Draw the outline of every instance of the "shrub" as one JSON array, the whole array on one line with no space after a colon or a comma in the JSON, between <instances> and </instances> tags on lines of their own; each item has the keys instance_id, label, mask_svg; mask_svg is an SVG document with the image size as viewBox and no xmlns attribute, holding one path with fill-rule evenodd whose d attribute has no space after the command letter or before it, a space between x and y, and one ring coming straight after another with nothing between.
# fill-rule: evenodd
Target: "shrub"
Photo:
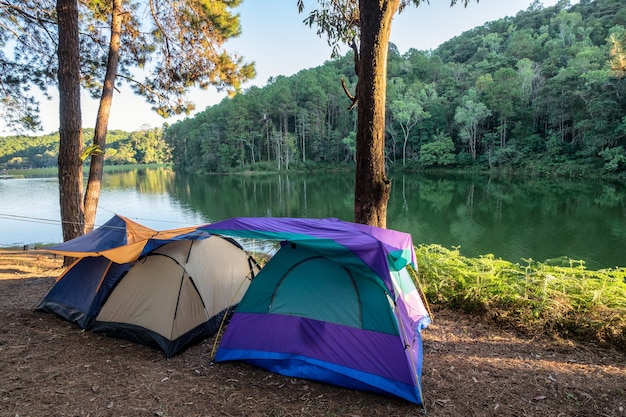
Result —
<instances>
[{"instance_id":1,"label":"shrub","mask_svg":"<svg viewBox=\"0 0 626 417\"><path fill-rule=\"evenodd\" d=\"M461 255L458 249L449 250L437 245L421 245L416 247L419 269L417 276L427 300L431 303L472 313L488 314L495 319L530 333L556 333L562 336L592 340L626 350L626 268L606 269L595 271L585 269L583 261L572 260L566 257L540 262L524 260L525 265L510 262L487 255L476 258L468 258Z\"/></svg>"}]
</instances>

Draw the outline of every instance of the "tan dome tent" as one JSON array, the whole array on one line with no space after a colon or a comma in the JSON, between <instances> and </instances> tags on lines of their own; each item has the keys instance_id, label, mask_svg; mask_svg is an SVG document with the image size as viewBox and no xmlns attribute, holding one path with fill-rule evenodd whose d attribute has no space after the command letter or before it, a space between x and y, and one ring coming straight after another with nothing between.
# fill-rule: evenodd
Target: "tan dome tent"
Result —
<instances>
[{"instance_id":1,"label":"tan dome tent","mask_svg":"<svg viewBox=\"0 0 626 417\"><path fill-rule=\"evenodd\" d=\"M154 230L117 214L97 229L89 233L46 249L57 254L79 259L63 273L36 309L40 311L53 313L86 329L91 329L117 337L121 337L163 349L168 356L174 355L193 342L216 333L227 308L237 304L245 292L251 279L259 269L255 261L234 241L189 227L160 231Z\"/></svg>"},{"instance_id":2,"label":"tan dome tent","mask_svg":"<svg viewBox=\"0 0 626 417\"><path fill-rule=\"evenodd\" d=\"M235 242L218 236L212 236L201 240L183 240L171 242L152 251L136 261L126 274L119 280L104 302L93 327L93 331L161 348L168 357L180 352L190 344L216 332L227 309L238 303L248 287L251 278L258 272L259 268L252 258Z\"/></svg>"}]
</instances>

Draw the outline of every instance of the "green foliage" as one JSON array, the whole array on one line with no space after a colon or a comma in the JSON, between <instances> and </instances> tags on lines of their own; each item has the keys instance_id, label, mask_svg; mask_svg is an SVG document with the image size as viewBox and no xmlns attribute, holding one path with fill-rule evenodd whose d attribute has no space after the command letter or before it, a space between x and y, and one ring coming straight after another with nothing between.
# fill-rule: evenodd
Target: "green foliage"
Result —
<instances>
[{"instance_id":1,"label":"green foliage","mask_svg":"<svg viewBox=\"0 0 626 417\"><path fill-rule=\"evenodd\" d=\"M455 156L455 147L454 143L450 137L442 133L437 136L433 142L427 143L420 147L419 162L422 167L443 166L453 165L456 161Z\"/></svg>"},{"instance_id":2,"label":"green foliage","mask_svg":"<svg viewBox=\"0 0 626 417\"><path fill-rule=\"evenodd\" d=\"M451 163L477 170L494 169L540 176L625 176L623 151L626 147L626 78L618 71L626 22L626 14L620 2L615 0L593 0L569 6L564 1L546 9L538 3L512 17L486 23L444 43L434 51L409 50L401 54L392 44L389 52L386 133L386 160L390 168L402 163L409 169L437 167ZM177 169L193 172L221 172L255 170L315 169L324 165L352 167L355 152L350 140L355 132L356 112L346 110L351 103L342 90L340 80L345 79L349 90L354 91L356 80L352 51L344 55L289 77L275 76L263 87L252 87L243 93L206 109L195 116L169 126L163 134L164 144L153 143L150 136L138 136L117 144L107 138L106 159L108 164L172 160ZM50 165L56 151L50 139L45 137L45 144L34 138L0 143L0 166L28 167ZM442 131L453 141L455 159L432 140ZM319 27L328 16L310 15L309 20ZM148 58L147 52L139 48L139 57ZM142 148L144 139L154 152Z\"/></svg>"},{"instance_id":3,"label":"green foliage","mask_svg":"<svg viewBox=\"0 0 626 417\"><path fill-rule=\"evenodd\" d=\"M620 170L603 169L602 150L626 145L624 114L626 110L626 79L608 71L611 48L621 51L620 39L625 15L615 0L594 0L569 7L564 1L544 9L539 2L514 17L490 22L449 40L433 51L410 50L402 54L394 45L390 46L388 66L386 136L386 159L390 167L400 163L408 169L444 165L434 157L438 144L429 145L439 132L445 132L452 139L457 164L478 169L494 168L540 175L616 175ZM234 149L241 146L241 132L235 133L229 126L236 118L238 126L244 126L250 145L238 163L248 166L264 161L274 161L277 167L285 169L282 138L288 133L295 134L299 160L351 164L354 150L343 141L355 131L355 113L344 110L351 104L341 90L339 80L345 79L349 90L354 91L355 80L351 50L345 55L290 77L277 77L262 88L252 88L236 101L226 100L193 119L178 123L170 128L175 165L183 169L220 171L226 168L217 163L217 143ZM355 3L337 5L324 2L307 19L337 44L351 38L341 38L342 28L329 32L338 14L353 16Z\"/></svg>"},{"instance_id":4,"label":"green foliage","mask_svg":"<svg viewBox=\"0 0 626 417\"><path fill-rule=\"evenodd\" d=\"M173 2L135 0L122 2L121 42L119 46L120 59L116 68L107 68L113 3L99 0L78 1L80 42L81 84L95 98L100 98L106 71L117 70L116 84L127 82L136 93L144 97L157 113L164 117L193 111L195 105L189 101L188 93L193 85L204 89L213 86L232 95L240 91L242 83L256 76L254 65L225 50L225 41L241 33L239 15L234 10L243 0L209 1L187 0ZM24 128L33 130L39 127L38 106L32 87L37 86L46 96L48 87L56 84L58 68L56 52L59 41L56 7L56 2L51 0L25 0L17 2L0 2L0 92L0 115L9 128Z\"/></svg>"},{"instance_id":5,"label":"green foliage","mask_svg":"<svg viewBox=\"0 0 626 417\"><path fill-rule=\"evenodd\" d=\"M607 148L601 151L599 154L605 161L604 168L608 171L620 171L626 169L626 152L623 146L618 146L613 148Z\"/></svg>"},{"instance_id":6,"label":"green foliage","mask_svg":"<svg viewBox=\"0 0 626 417\"><path fill-rule=\"evenodd\" d=\"M471 88L462 98L462 104L456 108L454 120L459 126L459 132L462 143L468 143L469 153L474 161L477 156L477 151L479 144L481 122L493 113L481 102L478 93L475 89Z\"/></svg>"},{"instance_id":7,"label":"green foliage","mask_svg":"<svg viewBox=\"0 0 626 417\"><path fill-rule=\"evenodd\" d=\"M404 139L402 149L402 165L406 166L407 147L410 135L413 128L422 120L428 119L432 116L425 108L437 101L437 93L433 84L422 86L418 84L410 85L405 86L401 79L392 79L396 92L395 96L388 100L388 111L392 118L402 131Z\"/></svg>"},{"instance_id":8,"label":"green foliage","mask_svg":"<svg viewBox=\"0 0 626 417\"><path fill-rule=\"evenodd\" d=\"M356 147L356 132L352 131L350 132L349 132L347 136L342 139L343 144L344 144L350 153L351 157L351 161L355 159Z\"/></svg>"},{"instance_id":9,"label":"green foliage","mask_svg":"<svg viewBox=\"0 0 626 417\"><path fill-rule=\"evenodd\" d=\"M513 263L487 255L477 258L469 258L462 256L457 248L450 250L438 245L421 245L416 248L420 283L429 302L435 304L474 313L486 314L497 320L511 324L524 331L533 332L557 333L563 336L596 340L626 350L626 269L621 268L592 271L585 269L584 262L563 258L537 262L531 259L523 260L524 264Z\"/></svg>"},{"instance_id":10,"label":"green foliage","mask_svg":"<svg viewBox=\"0 0 626 417\"><path fill-rule=\"evenodd\" d=\"M102 149L98 145L92 144L85 148L82 152L80 159L84 162L90 156L103 153Z\"/></svg>"},{"instance_id":11,"label":"green foliage","mask_svg":"<svg viewBox=\"0 0 626 417\"><path fill-rule=\"evenodd\" d=\"M193 172L225 172L250 169L252 165L271 162L276 170L296 169L312 161L319 164L331 163L336 164L347 163L353 159L353 149L342 139L349 138L355 127L356 113L345 111L345 96L339 81L342 77L349 80L354 78L351 58L347 56L316 68L302 71L294 76L272 78L264 88L254 87L232 99L225 99L220 104L208 108L194 117L174 124L165 131L165 139L171 151L173 160L177 169Z\"/></svg>"},{"instance_id":12,"label":"green foliage","mask_svg":"<svg viewBox=\"0 0 626 417\"><path fill-rule=\"evenodd\" d=\"M109 131L107 135L107 146L105 150L105 165L168 163L171 159L170 151L163 138L163 132L161 128L146 128L146 129L131 133L117 130ZM18 136L0 137L0 169L15 169L57 167L59 140L58 133L41 136ZM93 152L102 152L99 148L90 143L84 147L83 160ZM93 137L93 129L84 129L84 138Z\"/></svg>"},{"instance_id":13,"label":"green foliage","mask_svg":"<svg viewBox=\"0 0 626 417\"><path fill-rule=\"evenodd\" d=\"M57 81L57 70L56 55L57 47L55 2L51 0L23 0L19 2L0 2L0 117L9 129L20 130L25 129L31 131L40 130L39 111L39 103L34 97L35 87L47 97L47 87Z\"/></svg>"},{"instance_id":14,"label":"green foliage","mask_svg":"<svg viewBox=\"0 0 626 417\"><path fill-rule=\"evenodd\" d=\"M56 160L58 155L59 135L57 133L38 137L20 136L12 136L0 138L0 168L10 169L27 168L38 168L56 166Z\"/></svg>"}]
</instances>

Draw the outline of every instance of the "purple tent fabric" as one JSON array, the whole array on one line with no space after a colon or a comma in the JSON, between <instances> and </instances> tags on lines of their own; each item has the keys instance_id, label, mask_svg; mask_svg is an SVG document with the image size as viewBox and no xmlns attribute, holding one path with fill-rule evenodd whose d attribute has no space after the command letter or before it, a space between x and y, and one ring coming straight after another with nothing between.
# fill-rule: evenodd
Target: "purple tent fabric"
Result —
<instances>
[{"instance_id":1,"label":"purple tent fabric","mask_svg":"<svg viewBox=\"0 0 626 417\"><path fill-rule=\"evenodd\" d=\"M334 218L317 219L299 218L272 218L252 217L250 218L234 218L202 226L198 229L216 233L222 233L241 237L271 240L284 240L305 245L314 248L324 247L323 240L332 241L356 254L359 258L380 276L388 287L389 291L395 292L392 284L387 278L389 270L388 256L401 256L407 251L410 255L403 260L416 266L415 253L413 247L411 235L407 233L344 221Z\"/></svg>"},{"instance_id":2,"label":"purple tent fabric","mask_svg":"<svg viewBox=\"0 0 626 417\"><path fill-rule=\"evenodd\" d=\"M394 396L418 403L422 403L421 388L422 349L420 332L429 322L427 311L406 268L408 264L416 265L411 235L405 233L332 219L274 218L234 218L199 227L211 233L239 237L283 242L281 248L255 278L234 314L220 344L215 361L239 360L285 375L324 381L346 387Z\"/></svg>"}]
</instances>

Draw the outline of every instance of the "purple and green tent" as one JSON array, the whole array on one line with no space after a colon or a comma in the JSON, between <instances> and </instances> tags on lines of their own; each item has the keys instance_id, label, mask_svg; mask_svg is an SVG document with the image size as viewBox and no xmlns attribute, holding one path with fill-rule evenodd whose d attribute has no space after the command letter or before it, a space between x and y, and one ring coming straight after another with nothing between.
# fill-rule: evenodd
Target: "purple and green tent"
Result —
<instances>
[{"instance_id":1,"label":"purple and green tent","mask_svg":"<svg viewBox=\"0 0 626 417\"><path fill-rule=\"evenodd\" d=\"M254 279L240 302L225 332L216 354L216 362L238 360L287 376L306 378L350 388L394 396L416 403L422 403L421 386L422 353L421 330L429 324L428 314L406 267L416 263L411 236L405 233L332 219L268 218L234 218L199 227L211 233L243 238L280 241L280 248Z\"/></svg>"}]
</instances>

